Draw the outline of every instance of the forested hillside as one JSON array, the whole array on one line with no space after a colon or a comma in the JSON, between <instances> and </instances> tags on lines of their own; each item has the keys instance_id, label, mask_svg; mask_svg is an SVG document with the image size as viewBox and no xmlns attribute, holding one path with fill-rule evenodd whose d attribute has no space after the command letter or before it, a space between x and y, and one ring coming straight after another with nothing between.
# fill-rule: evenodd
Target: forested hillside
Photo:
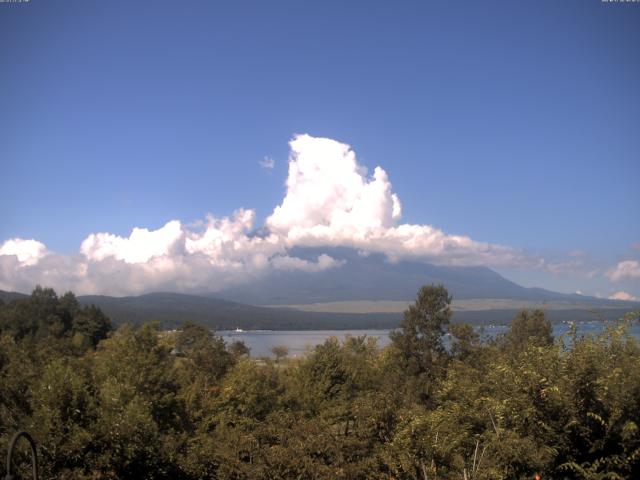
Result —
<instances>
[{"instance_id":1,"label":"forested hillside","mask_svg":"<svg viewBox=\"0 0 640 480\"><path fill-rule=\"evenodd\" d=\"M199 296L165 292L163 293L152 293L134 297L82 296L78 298L79 302L86 305L94 304L100 307L117 324L127 323L140 324L150 320L159 320L166 329L178 328L187 319L217 330L234 329L238 327L247 330L291 330L393 328L397 326L402 316L398 313L379 313L351 314L308 312L293 309L260 307L221 299Z\"/></svg>"},{"instance_id":2,"label":"forested hillside","mask_svg":"<svg viewBox=\"0 0 640 480\"><path fill-rule=\"evenodd\" d=\"M306 311L294 308L273 308L250 305L212 297L163 292L157 292L138 296L116 297L97 295L78 296L76 300L80 306L96 306L111 319L114 326L125 324L140 325L148 321L158 321L164 329L178 328L184 321L192 321L216 330L232 330L238 327L247 330L342 330L365 329L388 329L397 328L402 318L402 312L350 313L334 313L322 311ZM552 304L544 305L546 317L553 323L573 321L615 320L638 306L633 302L613 302L615 306L607 305L605 301L601 304L577 304L571 308L557 308ZM456 309L454 305L451 321L469 323L475 325L507 325L519 310L513 308L485 309L461 308ZM0 301L8 303L16 299L25 299L29 295L0 291Z\"/></svg>"},{"instance_id":3,"label":"forested hillside","mask_svg":"<svg viewBox=\"0 0 640 480\"><path fill-rule=\"evenodd\" d=\"M541 477L575 479L640 478L640 343L626 333L624 321L610 325L601 336L580 338L575 333L553 339L550 324L542 311L522 311L514 318L507 334L487 344L466 324L450 324L450 298L443 286L422 287L413 305L406 311L400 328L391 334L392 345L382 350L369 338L332 339L318 346L305 357L291 360L281 348L276 361L252 359L240 343L229 345L206 328L189 322L175 333L162 332L155 324L114 328L99 308L80 306L72 293L58 297L51 289L36 289L30 297L0 303L0 445L6 445L15 431L26 428L39 445L43 479L363 479L504 479ZM452 335L452 347L445 349L442 334Z\"/></svg>"}]
</instances>

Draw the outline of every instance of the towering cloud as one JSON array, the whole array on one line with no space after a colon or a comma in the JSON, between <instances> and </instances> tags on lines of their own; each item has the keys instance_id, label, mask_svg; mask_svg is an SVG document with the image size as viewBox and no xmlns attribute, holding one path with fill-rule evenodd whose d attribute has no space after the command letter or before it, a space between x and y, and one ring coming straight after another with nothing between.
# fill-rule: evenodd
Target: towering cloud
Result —
<instances>
[{"instance_id":1,"label":"towering cloud","mask_svg":"<svg viewBox=\"0 0 640 480\"><path fill-rule=\"evenodd\" d=\"M358 164L355 154L348 145L324 138L315 138L308 135L301 135L290 141L291 151L286 197L267 220L268 227L292 244L303 243L342 243L367 238L374 232L392 227L401 214L400 200L392 191L386 172L377 166L371 178L366 178L366 169Z\"/></svg>"},{"instance_id":2,"label":"towering cloud","mask_svg":"<svg viewBox=\"0 0 640 480\"><path fill-rule=\"evenodd\" d=\"M371 175L358 161L355 152L347 145L330 139L299 135L292 139L285 196L260 229L255 227L255 210L240 209L230 217L218 218L210 217L198 228L187 227L178 220L170 221L159 229L135 228L127 238L105 232L92 234L81 243L79 255L66 256L48 252L44 244L33 240L11 239L0 245L0 288L27 289L38 283L73 289L82 293L128 294L161 289L184 291L213 291L228 285L249 280L270 270L295 269L310 272L339 267L342 263L324 254L313 260L291 257L291 247L347 246L362 250L383 252L391 259L416 257L436 263L458 265L486 265L537 266L540 261L509 247L476 241L465 236L449 235L433 226L401 223L401 204L384 169L376 167Z\"/></svg>"},{"instance_id":3,"label":"towering cloud","mask_svg":"<svg viewBox=\"0 0 640 480\"><path fill-rule=\"evenodd\" d=\"M288 246L303 245L313 246L332 245L352 246L360 249L384 252L392 258L412 256L422 257L436 263L459 265L528 265L534 263L516 250L503 246L475 241L466 236L448 235L441 230L428 225L400 224L401 210L400 200L393 192L387 173L380 167L376 167L372 175L367 178L367 169L359 164L355 154L348 145L330 139L299 135L290 142L291 152L285 197L266 222L269 229L279 235Z\"/></svg>"}]
</instances>

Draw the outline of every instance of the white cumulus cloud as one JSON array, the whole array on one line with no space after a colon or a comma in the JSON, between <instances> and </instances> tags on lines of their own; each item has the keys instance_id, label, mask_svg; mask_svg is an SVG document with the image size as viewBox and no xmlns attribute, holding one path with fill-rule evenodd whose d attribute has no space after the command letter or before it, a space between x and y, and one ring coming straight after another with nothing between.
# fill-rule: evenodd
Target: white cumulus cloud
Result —
<instances>
[{"instance_id":1,"label":"white cumulus cloud","mask_svg":"<svg viewBox=\"0 0 640 480\"><path fill-rule=\"evenodd\" d=\"M387 172L377 165L370 175L349 145L331 139L300 135L292 139L285 196L262 226L256 226L256 212L251 209L239 209L230 217L217 218L210 216L197 226L186 225L178 220L172 220L156 230L135 227L127 237L105 232L91 234L81 243L79 252L73 256L49 252L44 244L33 240L11 239L0 246L0 288L27 291L37 283L63 289L72 289L80 293L133 294L156 290L194 291L215 291L231 285L249 281L271 270L300 270L313 272L339 267L344 263L322 253L313 260L298 258L290 253L293 247L343 246L356 248L360 253L382 252L391 260L413 257L439 264L538 267L544 266L542 260L507 246L477 241L465 236L448 234L432 225L401 223L401 201L394 192ZM264 158L264 168L274 164L271 159Z\"/></svg>"},{"instance_id":2,"label":"white cumulus cloud","mask_svg":"<svg viewBox=\"0 0 640 480\"><path fill-rule=\"evenodd\" d=\"M365 251L380 251L392 258L418 256L437 263L456 265L529 265L535 262L518 251L509 247L473 240L466 236L444 234L442 230L429 225L400 224L401 202L393 190L387 173L378 165L371 176L367 176L367 169L358 163L356 155L349 145L329 139L298 135L290 143L291 151L285 197L266 221L267 227L285 240L288 246L350 246Z\"/></svg>"},{"instance_id":3,"label":"white cumulus cloud","mask_svg":"<svg viewBox=\"0 0 640 480\"><path fill-rule=\"evenodd\" d=\"M151 231L145 228L134 228L129 237L125 238L108 233L91 234L82 242L80 250L89 260L99 261L111 257L131 264L148 262L152 258L169 254L174 245L182 238L183 234L181 223L174 219L158 230Z\"/></svg>"},{"instance_id":4,"label":"white cumulus cloud","mask_svg":"<svg viewBox=\"0 0 640 480\"><path fill-rule=\"evenodd\" d=\"M238 270L245 268L261 269L267 266L271 257L284 252L284 247L276 236L272 234L261 236L251 234L255 218L255 210L239 209L231 218L225 217L221 219L209 217L204 232L188 232L185 244L185 252L190 255L200 255L207 259L211 266L226 269Z\"/></svg>"},{"instance_id":5,"label":"white cumulus cloud","mask_svg":"<svg viewBox=\"0 0 640 480\"><path fill-rule=\"evenodd\" d=\"M287 192L284 199L267 220L268 227L273 231L282 235L292 244L303 243L308 240L318 240L322 242L337 243L349 239L366 237L371 231L391 227L401 214L400 200L392 191L386 172L378 166L370 178L366 178L366 169L358 164L355 154L348 145L330 139L299 135L290 142L291 152L288 177L286 182Z\"/></svg>"},{"instance_id":6,"label":"white cumulus cloud","mask_svg":"<svg viewBox=\"0 0 640 480\"><path fill-rule=\"evenodd\" d=\"M614 282L618 282L627 279L640 279L640 262L635 260L627 260L620 262L614 267L607 272L606 275L610 280Z\"/></svg>"},{"instance_id":7,"label":"white cumulus cloud","mask_svg":"<svg viewBox=\"0 0 640 480\"><path fill-rule=\"evenodd\" d=\"M31 266L37 264L39 260L45 256L47 252L46 246L42 243L33 239L27 240L19 238L6 240L0 247L0 256L15 256L20 264L24 266Z\"/></svg>"}]
</instances>

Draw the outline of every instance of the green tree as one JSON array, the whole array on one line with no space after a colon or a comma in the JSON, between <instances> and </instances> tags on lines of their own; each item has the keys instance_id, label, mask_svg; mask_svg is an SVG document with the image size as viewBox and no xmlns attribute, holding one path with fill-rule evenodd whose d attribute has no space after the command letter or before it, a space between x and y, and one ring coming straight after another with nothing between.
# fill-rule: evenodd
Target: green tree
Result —
<instances>
[{"instance_id":1,"label":"green tree","mask_svg":"<svg viewBox=\"0 0 640 480\"><path fill-rule=\"evenodd\" d=\"M192 322L185 322L180 332L176 335L174 351L175 355L174 370L175 376L180 385L179 398L183 402L191 429L197 430L199 423L204 422L214 414L222 380L238 359L226 349L224 340L207 328Z\"/></svg>"},{"instance_id":2,"label":"green tree","mask_svg":"<svg viewBox=\"0 0 640 480\"><path fill-rule=\"evenodd\" d=\"M179 395L180 386L174 375L175 358L171 353L171 348L159 342L158 324L146 324L138 328L127 326L120 327L111 337L101 342L92 358L92 369L97 398L99 405L95 427L95 447L93 456L89 458L94 469L106 478L171 478L171 473L176 468L171 459L175 454L176 444L175 432L185 429L185 411Z\"/></svg>"},{"instance_id":3,"label":"green tree","mask_svg":"<svg viewBox=\"0 0 640 480\"><path fill-rule=\"evenodd\" d=\"M82 345L88 345L95 348L99 342L107 337L112 328L110 319L96 306L90 305L76 311L73 317L71 330L74 343L79 343Z\"/></svg>"},{"instance_id":4,"label":"green tree","mask_svg":"<svg viewBox=\"0 0 640 480\"><path fill-rule=\"evenodd\" d=\"M276 363L278 363L279 364L281 360L287 357L289 353L289 349L287 346L283 345L277 345L273 347L272 346L271 351L276 358Z\"/></svg>"},{"instance_id":5,"label":"green tree","mask_svg":"<svg viewBox=\"0 0 640 480\"><path fill-rule=\"evenodd\" d=\"M226 349L226 345L223 338L215 334L209 329L201 325L189 321L184 323L176 339L176 350L191 360L198 371L205 373L213 379L218 379L222 377L233 364L233 358L230 352Z\"/></svg>"},{"instance_id":6,"label":"green tree","mask_svg":"<svg viewBox=\"0 0 640 480\"><path fill-rule=\"evenodd\" d=\"M40 379L32 384L32 424L29 429L39 442L41 461L44 467L43 475L49 478L56 477L72 478L88 473L87 464L87 456L91 456L94 444L92 431L96 417L96 403L93 393L88 363L74 357L60 357L43 367Z\"/></svg>"},{"instance_id":7,"label":"green tree","mask_svg":"<svg viewBox=\"0 0 640 480\"><path fill-rule=\"evenodd\" d=\"M475 332L473 327L470 325L462 323L455 323L450 325L449 330L451 337L451 357L464 361L472 361L476 356L481 347L479 334Z\"/></svg>"},{"instance_id":8,"label":"green tree","mask_svg":"<svg viewBox=\"0 0 640 480\"><path fill-rule=\"evenodd\" d=\"M250 348L246 346L246 344L242 341L237 340L230 343L227 347L227 349L235 361L237 361L244 357L250 356Z\"/></svg>"},{"instance_id":9,"label":"green tree","mask_svg":"<svg viewBox=\"0 0 640 480\"><path fill-rule=\"evenodd\" d=\"M442 338L449 323L451 315L450 305L452 299L443 285L428 285L421 288L418 293L415 303L406 310L399 330L395 330L390 333L393 348L401 371L418 381L413 384L420 398L425 401L429 398L433 382L442 375L445 367L447 354Z\"/></svg>"},{"instance_id":10,"label":"green tree","mask_svg":"<svg viewBox=\"0 0 640 480\"><path fill-rule=\"evenodd\" d=\"M548 346L553 344L554 338L552 333L553 329L551 322L547 319L543 310L539 309L532 310L522 309L515 317L509 325L509 330L502 339L502 343L504 347L513 353L524 352L528 346Z\"/></svg>"},{"instance_id":11,"label":"green tree","mask_svg":"<svg viewBox=\"0 0 640 480\"><path fill-rule=\"evenodd\" d=\"M99 341L107 337L112 328L109 318L97 307L93 306L81 307L72 291L66 293L59 298L53 289L37 286L28 298L14 300L7 305L0 309L0 331L11 336L19 341L27 339L39 342L48 342L50 346L56 343L51 340L71 339L72 343L81 354L86 347L95 347ZM57 342L59 348L64 342Z\"/></svg>"}]
</instances>

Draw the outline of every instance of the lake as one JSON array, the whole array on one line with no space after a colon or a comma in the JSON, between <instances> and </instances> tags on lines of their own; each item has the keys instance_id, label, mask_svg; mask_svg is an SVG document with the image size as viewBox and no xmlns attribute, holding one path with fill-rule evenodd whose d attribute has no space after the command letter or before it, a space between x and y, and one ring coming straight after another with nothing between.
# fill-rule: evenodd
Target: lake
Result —
<instances>
[{"instance_id":1,"label":"lake","mask_svg":"<svg viewBox=\"0 0 640 480\"><path fill-rule=\"evenodd\" d=\"M308 350L319 344L324 343L329 337L336 337L342 340L347 336L365 336L376 338L380 347L388 345L390 341L388 335L391 330L316 330L294 331L276 331L262 330L238 332L234 331L218 331L217 334L221 335L228 343L238 340L244 342L250 349L252 357L263 357L272 356L271 348L282 345L288 347L290 356L294 357L302 355ZM607 324L602 322L577 323L577 332L581 335L596 334L601 332ZM497 326L484 326L484 336L492 337L505 332L508 327L503 325ZM562 323L554 325L553 335L557 336L567 333L570 328L569 324ZM634 323L631 328L630 333L640 340L640 323Z\"/></svg>"}]
</instances>

